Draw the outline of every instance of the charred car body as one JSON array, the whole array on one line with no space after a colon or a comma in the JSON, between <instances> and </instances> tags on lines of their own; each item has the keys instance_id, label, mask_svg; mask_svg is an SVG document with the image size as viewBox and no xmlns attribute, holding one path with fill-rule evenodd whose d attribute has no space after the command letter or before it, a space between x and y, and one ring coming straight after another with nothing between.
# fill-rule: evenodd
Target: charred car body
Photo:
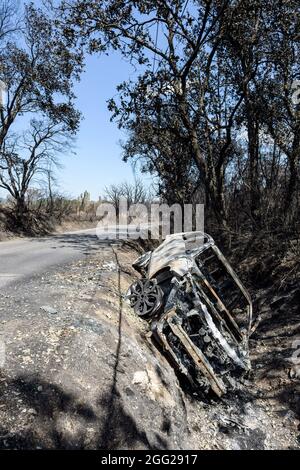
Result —
<instances>
[{"instance_id":1,"label":"charred car body","mask_svg":"<svg viewBox=\"0 0 300 470\"><path fill-rule=\"evenodd\" d=\"M239 378L243 373L250 370L250 364L248 352L248 341L252 317L252 306L249 294L227 261L210 236L201 232L170 234L158 248L141 256L133 265L143 277L130 286L128 293L131 306L138 315L149 321L152 333L174 366L195 386L207 392L211 389L219 398L229 390L235 389Z\"/></svg>"}]
</instances>

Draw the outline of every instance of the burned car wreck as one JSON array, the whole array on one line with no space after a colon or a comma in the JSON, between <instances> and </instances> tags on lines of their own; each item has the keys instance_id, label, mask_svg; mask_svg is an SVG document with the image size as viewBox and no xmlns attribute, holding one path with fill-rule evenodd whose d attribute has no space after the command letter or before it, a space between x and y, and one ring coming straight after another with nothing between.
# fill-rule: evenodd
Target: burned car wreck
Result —
<instances>
[{"instance_id":1,"label":"burned car wreck","mask_svg":"<svg viewBox=\"0 0 300 470\"><path fill-rule=\"evenodd\" d=\"M137 315L147 320L151 327L151 331L156 343L161 347L174 367L189 380L193 387L205 392L213 391L219 398L228 391L236 389L240 378L251 368L248 351L248 341L252 317L252 306L249 294L211 237L203 232L190 232L169 235L158 248L141 256L132 266L143 276L131 285L127 294L131 306Z\"/></svg>"}]
</instances>

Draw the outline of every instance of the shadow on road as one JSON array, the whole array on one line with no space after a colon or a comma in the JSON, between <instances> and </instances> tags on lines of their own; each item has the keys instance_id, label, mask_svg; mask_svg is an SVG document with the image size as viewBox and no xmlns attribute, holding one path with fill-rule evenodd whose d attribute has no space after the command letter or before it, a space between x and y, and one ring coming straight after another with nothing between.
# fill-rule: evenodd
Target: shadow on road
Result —
<instances>
[{"instance_id":1,"label":"shadow on road","mask_svg":"<svg viewBox=\"0 0 300 470\"><path fill-rule=\"evenodd\" d=\"M101 449L115 449L119 447L133 448L138 445L149 450L150 446L144 432L139 430L133 418L126 413L119 399L115 400L110 394L105 394L101 399L96 410L83 403L79 403L75 396L66 392L59 386L42 380L38 375L24 375L11 380L6 377L6 382L11 398L7 397L6 404L7 412L13 412L15 405L12 398L17 394L21 398L25 407L34 410L35 414L30 416L29 421L21 430L19 425L16 432L13 428L7 429L0 423L0 449L24 449L24 450L41 448L56 449L82 449L86 448ZM88 435L87 428L95 430L92 437ZM110 422L104 419L103 425L103 414L110 418ZM73 429L68 433L70 422ZM110 407L113 400L113 409Z\"/></svg>"},{"instance_id":2,"label":"shadow on road","mask_svg":"<svg viewBox=\"0 0 300 470\"><path fill-rule=\"evenodd\" d=\"M122 344L122 331L123 309L123 302L121 286L121 268L117 253L111 245L115 260L118 270L118 283L117 285L119 297L118 326L118 341L116 349L111 386L109 391L104 397L100 397L98 404L107 410L99 438L98 448L103 449L118 449L120 445L120 435L126 438L124 443L132 449L138 441L144 449L151 449L150 444L144 431L139 431L133 418L124 411L122 404L122 398L118 390L117 378ZM161 442L161 448L167 448L166 444Z\"/></svg>"},{"instance_id":3,"label":"shadow on road","mask_svg":"<svg viewBox=\"0 0 300 470\"><path fill-rule=\"evenodd\" d=\"M95 251L102 247L108 246L110 240L100 240L97 235L89 234L64 234L60 235L56 235L49 237L44 237L36 239L32 239L31 242L47 243L52 246L53 249L58 249L71 248L80 251L86 254L87 253Z\"/></svg>"}]
</instances>

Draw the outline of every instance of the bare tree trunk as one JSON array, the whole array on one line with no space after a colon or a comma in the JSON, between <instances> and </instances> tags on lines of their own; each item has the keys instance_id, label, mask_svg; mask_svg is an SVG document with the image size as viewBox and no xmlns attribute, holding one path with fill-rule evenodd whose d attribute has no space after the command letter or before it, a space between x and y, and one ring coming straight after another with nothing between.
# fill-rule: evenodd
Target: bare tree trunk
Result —
<instances>
[{"instance_id":1,"label":"bare tree trunk","mask_svg":"<svg viewBox=\"0 0 300 470\"><path fill-rule=\"evenodd\" d=\"M296 156L294 152L289 157L289 179L287 188L286 193L284 209L285 214L290 215L286 219L287 221L292 217L295 206L295 196L297 192L297 188L299 187L299 168L298 170L299 162L299 157Z\"/></svg>"},{"instance_id":2,"label":"bare tree trunk","mask_svg":"<svg viewBox=\"0 0 300 470\"><path fill-rule=\"evenodd\" d=\"M296 122L295 131L291 153L288 155L289 169L289 180L286 193L285 204L285 212L292 217L293 210L295 209L295 198L297 191L299 187L299 174L300 152L300 118L299 120L300 112L300 105L297 105L296 113Z\"/></svg>"},{"instance_id":3,"label":"bare tree trunk","mask_svg":"<svg viewBox=\"0 0 300 470\"><path fill-rule=\"evenodd\" d=\"M248 144L249 166L250 208L250 213L255 226L260 228L261 224L261 198L259 180L259 127L258 120L252 107L252 103L246 100L247 114L247 122Z\"/></svg>"},{"instance_id":4,"label":"bare tree trunk","mask_svg":"<svg viewBox=\"0 0 300 470\"><path fill-rule=\"evenodd\" d=\"M194 160L206 189L206 205L212 207L219 225L227 231L228 227L226 214L225 201L223 188L224 184L224 176L221 171L217 178L216 171L212 158L210 158L208 163L204 159L200 147L196 128L192 124L186 111L186 103L183 103L183 99L181 96L181 104L180 109L183 122L190 135L191 144L193 152L193 156Z\"/></svg>"},{"instance_id":5,"label":"bare tree trunk","mask_svg":"<svg viewBox=\"0 0 300 470\"><path fill-rule=\"evenodd\" d=\"M16 213L15 211L17 224L19 228L26 228L27 226L27 218L26 218L28 210L25 198L25 193L21 193L16 196Z\"/></svg>"},{"instance_id":6,"label":"bare tree trunk","mask_svg":"<svg viewBox=\"0 0 300 470\"><path fill-rule=\"evenodd\" d=\"M48 170L47 175L48 191L50 203L49 212L51 216L53 214L54 204L52 191L51 172L52 171Z\"/></svg>"}]
</instances>

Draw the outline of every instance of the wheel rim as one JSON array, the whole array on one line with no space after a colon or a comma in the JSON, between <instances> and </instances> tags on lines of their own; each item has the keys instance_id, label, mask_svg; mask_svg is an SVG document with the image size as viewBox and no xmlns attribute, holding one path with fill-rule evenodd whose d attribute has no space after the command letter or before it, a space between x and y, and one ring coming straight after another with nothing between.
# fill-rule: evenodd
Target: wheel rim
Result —
<instances>
[{"instance_id":1,"label":"wheel rim","mask_svg":"<svg viewBox=\"0 0 300 470\"><path fill-rule=\"evenodd\" d=\"M143 317L152 316L159 311L162 305L162 298L163 296L161 288L157 284L156 280L142 279L137 281L131 286L130 291L131 292L129 297L131 306L135 312L138 316Z\"/></svg>"}]
</instances>

